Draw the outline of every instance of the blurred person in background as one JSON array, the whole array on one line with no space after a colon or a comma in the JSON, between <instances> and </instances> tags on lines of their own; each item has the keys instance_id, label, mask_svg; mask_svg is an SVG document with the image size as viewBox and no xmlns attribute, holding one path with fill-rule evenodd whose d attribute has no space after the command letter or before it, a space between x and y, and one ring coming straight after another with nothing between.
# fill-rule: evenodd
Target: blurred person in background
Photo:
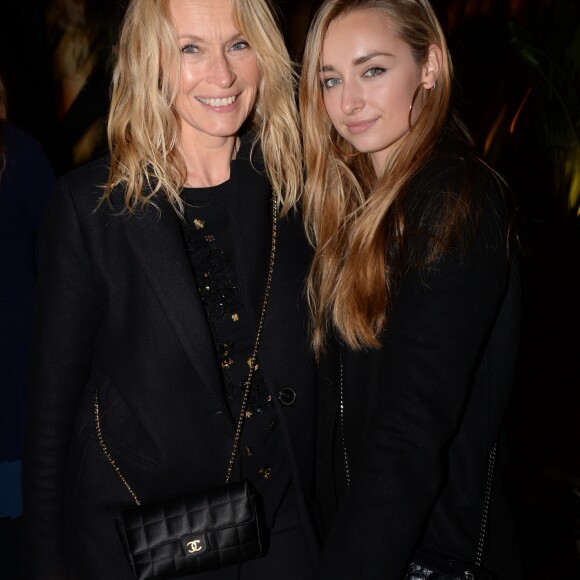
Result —
<instances>
[{"instance_id":1,"label":"blurred person in background","mask_svg":"<svg viewBox=\"0 0 580 580\"><path fill-rule=\"evenodd\" d=\"M35 283L35 246L37 228L53 188L55 178L53 169L42 147L32 135L7 120L9 105L4 85L0 77L0 526L1 566L7 566L11 578L17 578L16 561L19 553L20 517L22 512L21 471L22 444L25 427L26 368L32 328L34 287Z\"/></svg>"}]
</instances>

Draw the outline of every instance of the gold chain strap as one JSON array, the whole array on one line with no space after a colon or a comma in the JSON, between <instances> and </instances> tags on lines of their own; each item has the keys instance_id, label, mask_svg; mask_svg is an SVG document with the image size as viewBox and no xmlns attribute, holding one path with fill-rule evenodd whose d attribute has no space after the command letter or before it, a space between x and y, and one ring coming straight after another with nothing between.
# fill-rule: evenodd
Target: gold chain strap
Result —
<instances>
[{"instance_id":1,"label":"gold chain strap","mask_svg":"<svg viewBox=\"0 0 580 580\"><path fill-rule=\"evenodd\" d=\"M276 250L277 228L277 196L273 194L272 207L272 229L271 248L266 286L254 347L250 361L250 369L245 384L245 389L242 401L241 409L234 438L233 447L226 474L225 482L229 483L236 457L240 439L242 427L244 422L251 384L255 368L255 363L259 346L265 318L266 310L269 299L274 268Z\"/></svg>"},{"instance_id":2,"label":"gold chain strap","mask_svg":"<svg viewBox=\"0 0 580 580\"><path fill-rule=\"evenodd\" d=\"M226 473L225 483L229 483L237 454L247 407L251 385L255 369L257 355L264 324L267 305L269 300L274 269L276 249L277 231L277 195L272 196L272 229L271 248L266 286L258 326L255 342L249 365L250 369L246 380L240 413L235 432L232 451ZM98 390L95 390L94 406L96 430L99 443L104 453L137 505L142 504L110 454L104 440L101 430L98 397Z\"/></svg>"}]
</instances>

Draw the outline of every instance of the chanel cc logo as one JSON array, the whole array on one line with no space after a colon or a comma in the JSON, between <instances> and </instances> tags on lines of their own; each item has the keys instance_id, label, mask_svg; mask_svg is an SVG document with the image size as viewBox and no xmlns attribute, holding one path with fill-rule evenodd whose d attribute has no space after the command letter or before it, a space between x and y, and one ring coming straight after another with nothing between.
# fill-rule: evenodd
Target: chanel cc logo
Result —
<instances>
[{"instance_id":1,"label":"chanel cc logo","mask_svg":"<svg viewBox=\"0 0 580 580\"><path fill-rule=\"evenodd\" d=\"M206 553L209 549L209 545L207 539L203 533L202 534L188 535L181 537L181 544L185 557L192 558L196 558Z\"/></svg>"},{"instance_id":2,"label":"chanel cc logo","mask_svg":"<svg viewBox=\"0 0 580 580\"><path fill-rule=\"evenodd\" d=\"M201 540L195 540L187 542L188 550L189 553L195 553L200 551L203 550L203 546L201 542Z\"/></svg>"}]
</instances>

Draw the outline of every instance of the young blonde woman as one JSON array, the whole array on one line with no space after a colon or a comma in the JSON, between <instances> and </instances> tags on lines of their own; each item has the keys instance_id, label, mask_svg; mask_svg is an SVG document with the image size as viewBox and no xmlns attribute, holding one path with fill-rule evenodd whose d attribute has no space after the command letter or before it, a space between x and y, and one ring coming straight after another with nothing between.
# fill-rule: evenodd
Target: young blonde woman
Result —
<instances>
[{"instance_id":1,"label":"young blonde woman","mask_svg":"<svg viewBox=\"0 0 580 580\"><path fill-rule=\"evenodd\" d=\"M309 276L308 293L312 315L312 342L321 366L317 482L326 538L317 578L396 580L427 577L418 567L408 568L420 550L462 561L480 571L485 568L505 580L520 577L510 507L503 490L506 453L501 432L516 367L520 309L511 203L502 179L479 158L452 105L453 69L441 25L427 0L325 0L313 20L306 44L300 91L307 178L304 197L304 218L316 252Z\"/></svg>"},{"instance_id":2,"label":"young blonde woman","mask_svg":"<svg viewBox=\"0 0 580 580\"><path fill-rule=\"evenodd\" d=\"M194 576L198 579L294 579L311 577L317 548L305 504L313 488L313 464L316 373L307 338L307 310L302 291L310 256L301 222L292 211L302 185L300 141L295 103L295 75L272 10L266 0L134 0L128 5L119 40L108 126L110 156L73 171L59 180L41 235L37 310L30 373L31 390L25 473L26 550L29 580L129 580L133 575L115 524L123 509L135 504L133 492L142 504L224 484L258 330L262 330L232 480L249 479L263 499L269 538L265 556Z\"/></svg>"}]
</instances>

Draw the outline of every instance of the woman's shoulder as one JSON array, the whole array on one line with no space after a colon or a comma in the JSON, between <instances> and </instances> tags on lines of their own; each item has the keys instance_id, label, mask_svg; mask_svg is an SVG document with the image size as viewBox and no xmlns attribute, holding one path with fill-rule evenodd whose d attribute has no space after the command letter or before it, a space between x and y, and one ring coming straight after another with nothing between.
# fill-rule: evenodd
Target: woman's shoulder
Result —
<instances>
[{"instance_id":1,"label":"woman's shoulder","mask_svg":"<svg viewBox=\"0 0 580 580\"><path fill-rule=\"evenodd\" d=\"M95 211L100 205L100 201L104 193L109 174L110 161L108 156L104 156L74 168L59 176L56 182L51 201L51 206L57 212L70 205L75 208L78 214L88 216L100 213Z\"/></svg>"},{"instance_id":2,"label":"woman's shoulder","mask_svg":"<svg viewBox=\"0 0 580 580\"><path fill-rule=\"evenodd\" d=\"M45 171L53 173L53 169L46 152L39 140L25 129L8 121L0 121L0 141L5 147L8 157L13 160L15 166L20 166L24 171L36 172L40 166Z\"/></svg>"},{"instance_id":3,"label":"woman's shoulder","mask_svg":"<svg viewBox=\"0 0 580 580\"><path fill-rule=\"evenodd\" d=\"M449 132L444 132L428 157L409 183L410 198L429 206L443 204L453 200L459 203L463 200L473 203L473 209L481 209L487 205L496 207L503 204L508 187L503 178L479 154L473 144L461 137Z\"/></svg>"},{"instance_id":4,"label":"woman's shoulder","mask_svg":"<svg viewBox=\"0 0 580 580\"><path fill-rule=\"evenodd\" d=\"M410 182L405 199L406 222L411 232L427 232L430 238L442 241L445 248L457 247L470 248L473 241L487 247L503 247L515 215L510 189L501 176L477 154L476 150L468 141L451 134L443 134L429 157Z\"/></svg>"},{"instance_id":5,"label":"woman's shoulder","mask_svg":"<svg viewBox=\"0 0 580 580\"><path fill-rule=\"evenodd\" d=\"M101 190L106 183L108 178L110 165L110 159L108 155L91 161L70 170L59 177L58 182L59 186L65 185L74 192L90 191L98 189Z\"/></svg>"}]
</instances>

